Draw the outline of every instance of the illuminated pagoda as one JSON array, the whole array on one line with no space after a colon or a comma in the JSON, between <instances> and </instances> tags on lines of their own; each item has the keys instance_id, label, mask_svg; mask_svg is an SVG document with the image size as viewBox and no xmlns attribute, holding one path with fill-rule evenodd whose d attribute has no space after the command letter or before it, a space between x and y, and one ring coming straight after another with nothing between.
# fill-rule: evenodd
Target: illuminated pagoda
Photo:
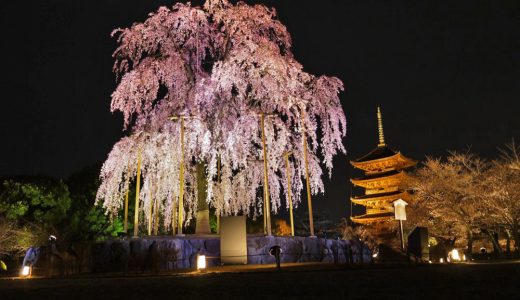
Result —
<instances>
[{"instance_id":1,"label":"illuminated pagoda","mask_svg":"<svg viewBox=\"0 0 520 300\"><path fill-rule=\"evenodd\" d=\"M379 106L377 111L379 135L379 143L377 147L362 157L350 162L354 167L364 171L364 176L356 179L351 179L352 184L365 190L364 195L351 197L351 202L366 207L366 214L350 217L353 222L361 224L368 224L379 223L389 221L394 219L394 209L392 203L398 199L407 200L408 196L406 191L400 189L400 183L404 175L402 170L415 166L417 162L388 147L384 140L382 117Z\"/></svg>"}]
</instances>

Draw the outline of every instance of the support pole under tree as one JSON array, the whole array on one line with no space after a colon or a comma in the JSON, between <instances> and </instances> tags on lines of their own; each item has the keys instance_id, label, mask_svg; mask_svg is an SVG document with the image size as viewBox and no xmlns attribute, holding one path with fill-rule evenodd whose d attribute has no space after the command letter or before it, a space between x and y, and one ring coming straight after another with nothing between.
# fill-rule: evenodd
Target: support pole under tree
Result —
<instances>
[{"instance_id":1,"label":"support pole under tree","mask_svg":"<svg viewBox=\"0 0 520 300\"><path fill-rule=\"evenodd\" d=\"M267 152L265 138L265 132L264 123L265 115L260 113L261 126L262 140L263 150L264 172L264 224L265 232L268 236L272 236L271 227L270 208L268 178Z\"/></svg>"},{"instance_id":2,"label":"support pole under tree","mask_svg":"<svg viewBox=\"0 0 520 300\"><path fill-rule=\"evenodd\" d=\"M135 203L134 222L134 231L133 236L136 237L138 236L139 215L139 202L140 186L141 166L141 151L140 147L138 151L137 162L137 166L136 187Z\"/></svg>"},{"instance_id":3,"label":"support pole under tree","mask_svg":"<svg viewBox=\"0 0 520 300\"><path fill-rule=\"evenodd\" d=\"M291 153L293 152L285 152L284 154L285 160L286 168L287 186L288 184L287 191L288 198L287 200L289 203L290 217L291 235L294 236L294 227L293 210L293 206L291 194L292 193L291 186L291 179L289 167L289 155L293 154Z\"/></svg>"},{"instance_id":4,"label":"support pole under tree","mask_svg":"<svg viewBox=\"0 0 520 300\"><path fill-rule=\"evenodd\" d=\"M315 238L314 231L313 218L312 203L309 176L308 160L307 147L306 130L304 121L305 119L305 112L302 108L301 112L302 134L304 157L304 158L306 177L306 187L308 203L309 214L310 236Z\"/></svg>"},{"instance_id":5,"label":"support pole under tree","mask_svg":"<svg viewBox=\"0 0 520 300\"><path fill-rule=\"evenodd\" d=\"M221 169L221 159L219 155L217 162L217 181L220 187ZM217 208L216 211L216 215L217 221L216 234L220 234L220 212Z\"/></svg>"},{"instance_id":6,"label":"support pole under tree","mask_svg":"<svg viewBox=\"0 0 520 300\"><path fill-rule=\"evenodd\" d=\"M172 194L172 213L171 218L172 234L175 235L176 233L176 207L174 199L176 199L175 198Z\"/></svg>"},{"instance_id":7,"label":"support pole under tree","mask_svg":"<svg viewBox=\"0 0 520 300\"><path fill-rule=\"evenodd\" d=\"M149 237L152 233L153 217L153 208L154 204L153 200L154 196L152 191L153 187L151 187L150 190L150 201L148 219L148 235Z\"/></svg>"},{"instance_id":8,"label":"support pole under tree","mask_svg":"<svg viewBox=\"0 0 520 300\"><path fill-rule=\"evenodd\" d=\"M157 198L155 198L154 203L154 235L156 236L158 235L159 223L159 213L158 202Z\"/></svg>"},{"instance_id":9,"label":"support pole under tree","mask_svg":"<svg viewBox=\"0 0 520 300\"><path fill-rule=\"evenodd\" d=\"M126 178L125 187L126 191L125 195L124 210L124 230L125 234L128 234L128 214L129 196L129 177ZM129 167L128 168L129 170Z\"/></svg>"},{"instance_id":10,"label":"support pole under tree","mask_svg":"<svg viewBox=\"0 0 520 300\"><path fill-rule=\"evenodd\" d=\"M181 150L180 173L179 179L180 178L179 202L178 219L178 235L183 235L182 231L183 215L183 207L184 185L184 117L180 117L180 128Z\"/></svg>"}]
</instances>

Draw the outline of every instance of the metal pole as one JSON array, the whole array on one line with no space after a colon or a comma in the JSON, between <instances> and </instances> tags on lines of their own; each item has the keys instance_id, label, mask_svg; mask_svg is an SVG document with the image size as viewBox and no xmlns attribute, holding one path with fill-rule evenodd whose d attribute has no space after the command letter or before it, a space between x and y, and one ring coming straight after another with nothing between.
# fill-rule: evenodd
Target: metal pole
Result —
<instances>
[{"instance_id":1,"label":"metal pole","mask_svg":"<svg viewBox=\"0 0 520 300\"><path fill-rule=\"evenodd\" d=\"M135 207L134 218L134 231L133 236L136 237L138 236L139 213L139 202L140 186L141 166L141 149L139 149L138 152L137 176L136 183Z\"/></svg>"},{"instance_id":2,"label":"metal pole","mask_svg":"<svg viewBox=\"0 0 520 300\"><path fill-rule=\"evenodd\" d=\"M181 115L180 119L181 123L180 127L181 149L180 173L180 180L179 200L178 221L178 235L184 235L182 234L183 212L183 207L184 185L184 119Z\"/></svg>"},{"instance_id":3,"label":"metal pole","mask_svg":"<svg viewBox=\"0 0 520 300\"><path fill-rule=\"evenodd\" d=\"M289 167L289 155L291 155L291 152L286 152L285 154L284 152L286 168L286 173L288 189L288 197L287 201L289 202L290 216L291 235L294 236L294 229L293 210L293 206L291 194L291 181Z\"/></svg>"},{"instance_id":4,"label":"metal pole","mask_svg":"<svg viewBox=\"0 0 520 300\"><path fill-rule=\"evenodd\" d=\"M403 229L402 220L399 220L399 226L401 241L401 246L403 252L405 250L404 241L404 236Z\"/></svg>"},{"instance_id":5,"label":"metal pole","mask_svg":"<svg viewBox=\"0 0 520 300\"><path fill-rule=\"evenodd\" d=\"M264 226L266 229L268 237L272 235L271 229L270 206L269 198L268 173L267 156L267 152L265 138L265 134L264 121L265 115L260 113L261 121L261 125L262 141L263 149L264 171Z\"/></svg>"},{"instance_id":6,"label":"metal pole","mask_svg":"<svg viewBox=\"0 0 520 300\"><path fill-rule=\"evenodd\" d=\"M309 214L310 232L310 236L315 238L314 231L313 218L312 203L310 185L309 178L308 161L307 152L307 148L306 131L304 122L305 116L305 112L303 108L301 111L302 134L303 144L304 158L306 177L306 185L308 204Z\"/></svg>"}]
</instances>

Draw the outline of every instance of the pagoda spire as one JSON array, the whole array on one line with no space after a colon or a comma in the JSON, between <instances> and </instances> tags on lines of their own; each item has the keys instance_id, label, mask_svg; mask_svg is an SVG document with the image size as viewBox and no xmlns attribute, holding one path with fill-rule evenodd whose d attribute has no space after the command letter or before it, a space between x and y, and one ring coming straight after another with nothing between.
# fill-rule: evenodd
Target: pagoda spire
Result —
<instances>
[{"instance_id":1,"label":"pagoda spire","mask_svg":"<svg viewBox=\"0 0 520 300\"><path fill-rule=\"evenodd\" d=\"M378 147L382 147L386 145L384 139L383 124L381 111L379 106L378 105L377 110L378 125L379 137L379 142Z\"/></svg>"}]
</instances>

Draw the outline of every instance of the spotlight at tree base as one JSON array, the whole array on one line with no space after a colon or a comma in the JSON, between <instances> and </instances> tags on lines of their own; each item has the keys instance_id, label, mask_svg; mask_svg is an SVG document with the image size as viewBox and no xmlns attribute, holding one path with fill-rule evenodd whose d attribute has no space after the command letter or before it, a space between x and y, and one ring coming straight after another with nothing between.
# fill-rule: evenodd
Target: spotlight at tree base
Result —
<instances>
[{"instance_id":1,"label":"spotlight at tree base","mask_svg":"<svg viewBox=\"0 0 520 300\"><path fill-rule=\"evenodd\" d=\"M461 262L466 261L466 257L465 254L460 254L463 253L462 250L454 249L448 253L448 261L451 262Z\"/></svg>"},{"instance_id":2,"label":"spotlight at tree base","mask_svg":"<svg viewBox=\"0 0 520 300\"><path fill-rule=\"evenodd\" d=\"M29 266L23 266L21 271L20 274L21 277L29 277L31 274L31 267Z\"/></svg>"},{"instance_id":3,"label":"spotlight at tree base","mask_svg":"<svg viewBox=\"0 0 520 300\"><path fill-rule=\"evenodd\" d=\"M206 256L204 255L197 255L197 270L200 271L205 271L206 269Z\"/></svg>"}]
</instances>

